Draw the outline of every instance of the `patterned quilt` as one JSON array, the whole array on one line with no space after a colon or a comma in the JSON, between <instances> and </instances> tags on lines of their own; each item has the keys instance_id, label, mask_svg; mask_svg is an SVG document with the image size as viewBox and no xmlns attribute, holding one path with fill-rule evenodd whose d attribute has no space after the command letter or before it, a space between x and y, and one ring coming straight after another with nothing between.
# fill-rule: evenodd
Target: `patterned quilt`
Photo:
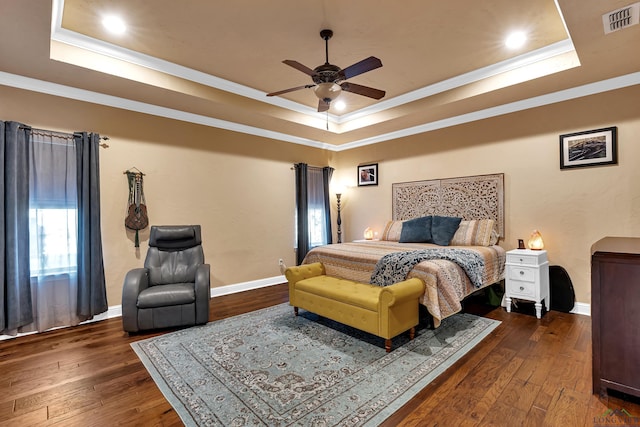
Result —
<instances>
[{"instance_id":1,"label":"patterned quilt","mask_svg":"<svg viewBox=\"0 0 640 427\"><path fill-rule=\"evenodd\" d=\"M482 283L480 288L493 284L503 279L506 256L505 250L499 246L452 246L444 248L433 244L413 243L401 243L389 241L368 241L326 245L314 248L307 255L303 263L322 262L328 275L369 284L378 261L386 255L398 252L404 252L436 248L441 249L451 248L472 251L484 260L484 268L478 274ZM469 278L462 267L453 261L442 259L431 259L419 262L409 272L405 278L418 277L426 284L425 292L420 301L428 310L433 317L435 326L439 326L441 320L462 310L461 302L464 298L479 289Z\"/></svg>"}]
</instances>

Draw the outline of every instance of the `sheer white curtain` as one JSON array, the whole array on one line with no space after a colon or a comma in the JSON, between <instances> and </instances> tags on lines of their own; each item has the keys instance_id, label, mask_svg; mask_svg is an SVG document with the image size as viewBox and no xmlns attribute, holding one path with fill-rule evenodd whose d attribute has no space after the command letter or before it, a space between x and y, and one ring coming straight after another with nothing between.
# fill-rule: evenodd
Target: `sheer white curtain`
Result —
<instances>
[{"instance_id":1,"label":"sheer white curtain","mask_svg":"<svg viewBox=\"0 0 640 427\"><path fill-rule=\"evenodd\" d=\"M20 332L40 331L59 326L78 325L82 320L77 315L77 297L78 291L77 268L77 196L76 149L72 135L35 131L31 133L29 222L31 289L35 322L22 328Z\"/></svg>"}]
</instances>

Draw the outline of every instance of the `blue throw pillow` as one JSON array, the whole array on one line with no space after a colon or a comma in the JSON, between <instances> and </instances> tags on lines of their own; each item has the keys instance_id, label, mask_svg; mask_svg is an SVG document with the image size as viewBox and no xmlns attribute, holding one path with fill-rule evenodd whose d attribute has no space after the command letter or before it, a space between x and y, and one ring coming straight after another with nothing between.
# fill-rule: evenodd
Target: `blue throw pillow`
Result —
<instances>
[{"instance_id":1,"label":"blue throw pillow","mask_svg":"<svg viewBox=\"0 0 640 427\"><path fill-rule=\"evenodd\" d=\"M431 242L432 237L431 232L431 228L432 220L431 216L427 216L405 221L403 223L399 242L404 243L425 243Z\"/></svg>"},{"instance_id":2,"label":"blue throw pillow","mask_svg":"<svg viewBox=\"0 0 640 427\"><path fill-rule=\"evenodd\" d=\"M462 220L461 218L453 217L432 216L431 233L433 243L442 246L448 246L452 239Z\"/></svg>"}]
</instances>

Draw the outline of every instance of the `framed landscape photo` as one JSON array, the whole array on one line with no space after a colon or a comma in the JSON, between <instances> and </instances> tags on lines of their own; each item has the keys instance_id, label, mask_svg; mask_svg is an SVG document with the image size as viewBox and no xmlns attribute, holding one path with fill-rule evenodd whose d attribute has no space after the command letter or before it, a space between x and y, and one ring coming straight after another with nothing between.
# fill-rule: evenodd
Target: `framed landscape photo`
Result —
<instances>
[{"instance_id":1,"label":"framed landscape photo","mask_svg":"<svg viewBox=\"0 0 640 427\"><path fill-rule=\"evenodd\" d=\"M379 177L378 172L378 163L374 164L362 165L358 166L358 186L378 185L378 181Z\"/></svg>"},{"instance_id":2,"label":"framed landscape photo","mask_svg":"<svg viewBox=\"0 0 640 427\"><path fill-rule=\"evenodd\" d=\"M560 135L560 168L563 169L579 167L595 166L617 164L617 127L606 128L586 131L568 134Z\"/></svg>"}]
</instances>

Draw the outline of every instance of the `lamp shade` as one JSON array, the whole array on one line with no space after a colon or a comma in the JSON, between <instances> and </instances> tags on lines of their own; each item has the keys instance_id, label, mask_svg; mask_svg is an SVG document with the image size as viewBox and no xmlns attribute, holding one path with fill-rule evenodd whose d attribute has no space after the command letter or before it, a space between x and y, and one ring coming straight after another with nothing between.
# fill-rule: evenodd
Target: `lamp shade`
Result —
<instances>
[{"instance_id":1,"label":"lamp shade","mask_svg":"<svg viewBox=\"0 0 640 427\"><path fill-rule=\"evenodd\" d=\"M342 89L339 85L335 83L325 82L326 83L321 83L316 86L314 90L315 95L320 99L328 103L336 99L341 93Z\"/></svg>"},{"instance_id":2,"label":"lamp shade","mask_svg":"<svg viewBox=\"0 0 640 427\"><path fill-rule=\"evenodd\" d=\"M541 234L538 230L534 230L531 234L531 235L528 241L528 245L529 249L534 250L540 250L544 249L544 244L543 239Z\"/></svg>"}]
</instances>

